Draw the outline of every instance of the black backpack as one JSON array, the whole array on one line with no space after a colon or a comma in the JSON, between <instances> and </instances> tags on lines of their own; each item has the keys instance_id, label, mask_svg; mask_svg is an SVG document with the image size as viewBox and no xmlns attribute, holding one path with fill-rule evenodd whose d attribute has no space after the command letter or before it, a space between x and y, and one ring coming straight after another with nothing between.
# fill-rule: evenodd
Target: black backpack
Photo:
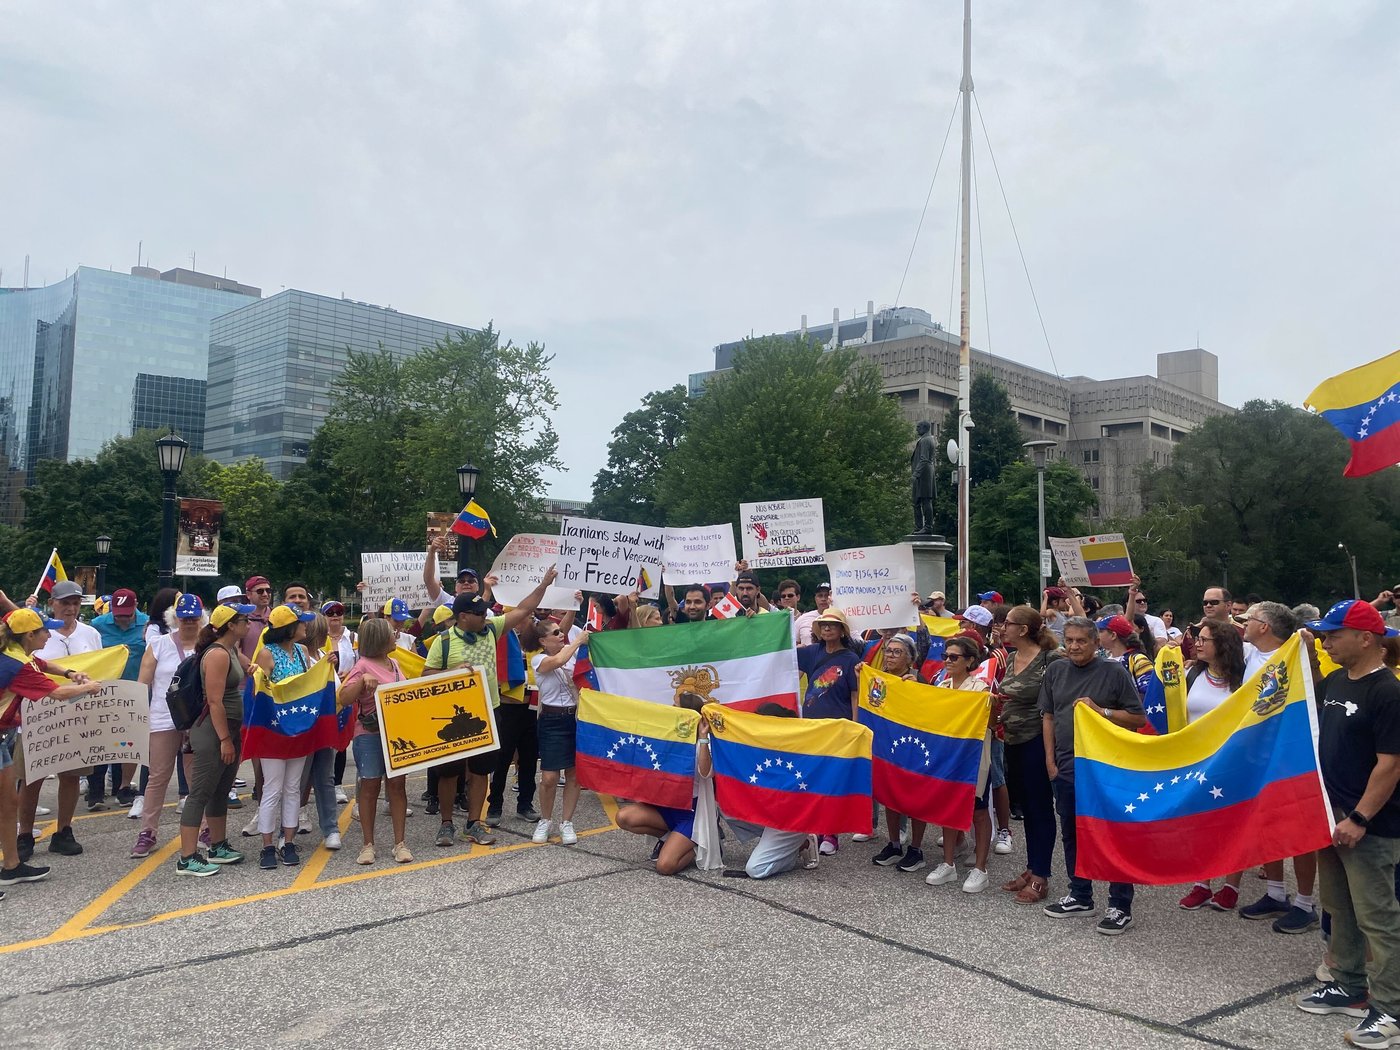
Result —
<instances>
[{"instance_id":1,"label":"black backpack","mask_svg":"<svg viewBox=\"0 0 1400 1050\"><path fill-rule=\"evenodd\" d=\"M176 730L188 731L199 721L206 711L205 697L202 679L201 653L192 653L180 662L170 682L166 696L166 703Z\"/></svg>"}]
</instances>

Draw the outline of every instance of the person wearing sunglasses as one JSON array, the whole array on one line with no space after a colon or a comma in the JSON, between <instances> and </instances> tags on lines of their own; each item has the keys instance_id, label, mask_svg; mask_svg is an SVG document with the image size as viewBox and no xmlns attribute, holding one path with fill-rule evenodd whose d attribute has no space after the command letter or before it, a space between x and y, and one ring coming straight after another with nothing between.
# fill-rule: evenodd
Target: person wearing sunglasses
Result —
<instances>
[{"instance_id":1,"label":"person wearing sunglasses","mask_svg":"<svg viewBox=\"0 0 1400 1050\"><path fill-rule=\"evenodd\" d=\"M1129 584L1124 614L1130 622L1137 614L1145 617L1153 637L1160 646L1169 640L1168 626L1164 618L1148 613L1149 603L1148 596L1142 591L1140 578L1135 573Z\"/></svg>"},{"instance_id":2,"label":"person wearing sunglasses","mask_svg":"<svg viewBox=\"0 0 1400 1050\"><path fill-rule=\"evenodd\" d=\"M240 649L247 660L251 661L261 639L262 633L266 629L272 605L273 587L265 576L255 575L246 581L244 591L254 611L247 615L248 629L240 645Z\"/></svg>"},{"instance_id":3,"label":"person wearing sunglasses","mask_svg":"<svg viewBox=\"0 0 1400 1050\"><path fill-rule=\"evenodd\" d=\"M940 687L970 692L988 692L988 682L973 673L983 660L983 648L976 639L965 635L952 638L946 643L943 668L935 677L933 684ZM992 829L988 805L993 788L990 770L986 787L975 801L973 819L974 865L962 885L963 892L980 893L988 887L987 860L991 847ZM964 835L959 829L943 827L942 833L943 861L924 879L928 885L943 885L957 880L956 857Z\"/></svg>"}]
</instances>

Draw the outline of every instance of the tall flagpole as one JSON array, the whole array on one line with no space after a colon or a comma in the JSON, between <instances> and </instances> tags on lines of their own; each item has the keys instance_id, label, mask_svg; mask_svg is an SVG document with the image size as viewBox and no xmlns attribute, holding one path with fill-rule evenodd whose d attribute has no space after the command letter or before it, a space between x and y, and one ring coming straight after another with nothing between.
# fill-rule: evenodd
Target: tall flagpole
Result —
<instances>
[{"instance_id":1,"label":"tall flagpole","mask_svg":"<svg viewBox=\"0 0 1400 1050\"><path fill-rule=\"evenodd\" d=\"M970 112L972 87L971 64L971 0L964 0L963 55L963 73L960 87L962 116L961 180L961 237L960 252L961 288L958 393L959 404L957 486L957 559L959 608L967 608L970 596L969 541L971 432L973 425L970 402L970 238L971 127Z\"/></svg>"}]
</instances>

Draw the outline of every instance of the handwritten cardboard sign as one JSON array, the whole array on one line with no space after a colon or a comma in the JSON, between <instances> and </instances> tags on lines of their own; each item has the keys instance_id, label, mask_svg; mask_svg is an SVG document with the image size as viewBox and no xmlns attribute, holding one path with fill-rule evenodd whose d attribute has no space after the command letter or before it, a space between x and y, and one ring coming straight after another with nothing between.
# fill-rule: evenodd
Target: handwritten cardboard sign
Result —
<instances>
[{"instance_id":1,"label":"handwritten cardboard sign","mask_svg":"<svg viewBox=\"0 0 1400 1050\"><path fill-rule=\"evenodd\" d=\"M137 682L117 680L103 683L102 693L68 700L58 700L50 696L23 703L23 736L26 779L35 781L43 777L106 763L146 763L149 738L149 687Z\"/></svg>"}]
</instances>

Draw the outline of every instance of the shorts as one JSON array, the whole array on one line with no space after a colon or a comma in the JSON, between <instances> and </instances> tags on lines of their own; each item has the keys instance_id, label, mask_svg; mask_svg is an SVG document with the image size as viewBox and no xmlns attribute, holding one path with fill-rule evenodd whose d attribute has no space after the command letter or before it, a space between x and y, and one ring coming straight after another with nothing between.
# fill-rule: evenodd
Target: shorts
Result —
<instances>
[{"instance_id":1,"label":"shorts","mask_svg":"<svg viewBox=\"0 0 1400 1050\"><path fill-rule=\"evenodd\" d=\"M670 831L676 832L693 840L695 814L694 801L690 809L683 809L664 807L655 807Z\"/></svg>"},{"instance_id":2,"label":"shorts","mask_svg":"<svg viewBox=\"0 0 1400 1050\"><path fill-rule=\"evenodd\" d=\"M467 773L479 776L488 776L494 773L499 759L499 751L490 751L435 766L438 779L463 779Z\"/></svg>"},{"instance_id":3,"label":"shorts","mask_svg":"<svg viewBox=\"0 0 1400 1050\"><path fill-rule=\"evenodd\" d=\"M577 725L575 708L542 706L538 719L537 732L540 767L542 771L556 772L573 768L575 763Z\"/></svg>"},{"instance_id":4,"label":"shorts","mask_svg":"<svg viewBox=\"0 0 1400 1050\"><path fill-rule=\"evenodd\" d=\"M379 733L369 733L354 737L351 744L357 776L372 779L384 777L386 772L382 749L382 740Z\"/></svg>"},{"instance_id":5,"label":"shorts","mask_svg":"<svg viewBox=\"0 0 1400 1050\"><path fill-rule=\"evenodd\" d=\"M14 762L14 752L18 744L17 730L11 729L0 732L0 770L8 769Z\"/></svg>"},{"instance_id":6,"label":"shorts","mask_svg":"<svg viewBox=\"0 0 1400 1050\"><path fill-rule=\"evenodd\" d=\"M993 738L991 746L989 780L989 786L994 789L1006 786L1005 763L1005 744L1003 740Z\"/></svg>"}]
</instances>

